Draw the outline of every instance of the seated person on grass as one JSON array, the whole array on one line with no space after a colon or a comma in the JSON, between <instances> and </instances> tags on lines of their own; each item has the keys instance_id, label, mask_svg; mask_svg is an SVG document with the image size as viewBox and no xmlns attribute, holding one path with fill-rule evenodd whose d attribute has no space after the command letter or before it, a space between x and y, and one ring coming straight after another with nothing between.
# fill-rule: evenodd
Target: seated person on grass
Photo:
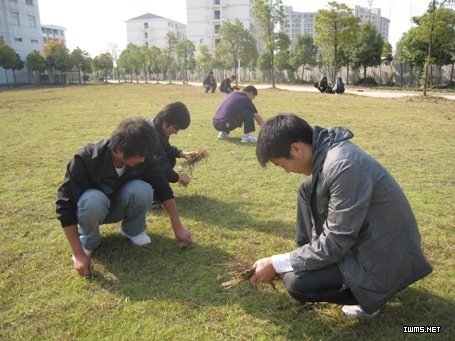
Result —
<instances>
[{"instance_id":1,"label":"seated person on grass","mask_svg":"<svg viewBox=\"0 0 455 341\"><path fill-rule=\"evenodd\" d=\"M174 168L176 164L176 158L184 158L188 160L198 152L194 151L189 152L181 150L170 144L169 139L172 134L177 134L179 130L185 130L190 124L190 115L186 106L181 102L175 102L167 105L153 118L149 120L157 135L158 136L159 144L154 154L155 158L159 161L164 174L169 182L174 183L178 182L185 186L189 184L190 178L187 173L180 174L174 171Z\"/></svg>"},{"instance_id":2,"label":"seated person on grass","mask_svg":"<svg viewBox=\"0 0 455 341\"><path fill-rule=\"evenodd\" d=\"M176 239L187 244L192 244L191 233L181 223L172 190L158 163L150 156L158 144L156 134L147 121L141 118L127 118L120 123L109 138L103 139L96 143L88 144L76 153L73 159L69 162L63 184L59 187L56 205L57 215L71 248L74 269L81 275L87 276L91 274L91 253L101 245L100 225L122 221L120 233L131 240L134 245L143 246L152 242L146 232L146 212L151 207L154 194L159 197L169 216Z\"/></svg>"},{"instance_id":3,"label":"seated person on grass","mask_svg":"<svg viewBox=\"0 0 455 341\"><path fill-rule=\"evenodd\" d=\"M221 82L220 87L220 92L227 94L228 94L236 90L237 90L241 89L237 86L232 86L231 82L236 79L236 77L235 75L231 75L230 78L226 78Z\"/></svg>"},{"instance_id":4,"label":"seated person on grass","mask_svg":"<svg viewBox=\"0 0 455 341\"><path fill-rule=\"evenodd\" d=\"M253 86L249 85L242 90L233 92L226 97L217 110L212 120L214 128L219 131L218 139L227 140L231 131L244 125L244 133L240 143L256 142L257 138L251 134L255 129L255 120L259 125L263 125L263 119L259 114L252 101L257 95L257 89Z\"/></svg>"},{"instance_id":5,"label":"seated person on grass","mask_svg":"<svg viewBox=\"0 0 455 341\"><path fill-rule=\"evenodd\" d=\"M343 305L342 313L348 317L367 318L377 315L381 307L399 291L431 273L432 269L422 252L420 236L415 218L405 195L391 174L377 161L350 141L353 135L348 129L340 127L329 128L311 127L306 121L292 114L281 114L266 121L259 134L256 152L259 163L264 166L269 162L290 172L313 176L301 183L297 198L296 249L288 253L276 255L256 261L256 269L249 281L253 284L270 281L280 273L289 294L300 302L329 302Z\"/></svg>"}]
</instances>

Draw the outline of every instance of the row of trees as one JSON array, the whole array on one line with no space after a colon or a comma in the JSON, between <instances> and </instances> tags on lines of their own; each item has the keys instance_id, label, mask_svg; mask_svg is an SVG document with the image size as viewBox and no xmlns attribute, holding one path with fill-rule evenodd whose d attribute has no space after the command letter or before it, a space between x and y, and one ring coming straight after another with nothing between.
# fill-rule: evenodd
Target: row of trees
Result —
<instances>
[{"instance_id":1,"label":"row of trees","mask_svg":"<svg viewBox=\"0 0 455 341\"><path fill-rule=\"evenodd\" d=\"M393 76L395 66L399 63L409 65L411 69L411 73L418 81L422 78L426 69L431 81L432 63L440 68L451 63L452 69L450 81L453 82L453 67L455 60L455 11L444 7L444 0L440 3L434 0L430 3L427 11L421 16L413 18L415 26L403 35L393 56L391 44L384 41L373 25L368 21L360 23L353 13L352 9L345 4L333 1L329 3L327 9L318 10L315 17L314 37L306 35L298 35L293 45L288 35L278 30L283 18L282 0L256 0L253 5L253 11L259 30L259 44L263 53L259 54L255 37L238 19L231 22L223 22L219 29L220 42L212 56L207 46L201 44L196 57L194 44L186 39L178 41L173 33L167 33L167 43L165 48L129 45L118 55L114 47L110 53L103 53L92 59L88 53L78 48L71 52L57 41L51 41L44 47L44 56L35 51L29 54L24 63L15 52L0 40L0 66L7 69L17 70L26 65L27 69L38 74L47 70L48 74L56 70L63 73L73 70L83 74L95 73L96 77L105 79L108 75L119 79L130 80L142 78L148 81L161 79L171 81L178 78L187 83L190 74L202 75L213 69L237 71L237 65L252 70L259 69L275 87L275 69L285 74L288 80L303 81L305 70L317 67L327 70L332 82L344 66L347 81L352 70L361 70L366 81L368 68L384 64L389 65ZM395 83L392 75L391 84Z\"/></svg>"}]
</instances>

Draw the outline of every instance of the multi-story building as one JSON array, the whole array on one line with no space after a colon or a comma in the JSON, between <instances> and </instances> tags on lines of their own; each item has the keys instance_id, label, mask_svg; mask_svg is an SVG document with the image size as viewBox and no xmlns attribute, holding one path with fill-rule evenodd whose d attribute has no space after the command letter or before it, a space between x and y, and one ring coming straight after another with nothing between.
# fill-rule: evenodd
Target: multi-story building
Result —
<instances>
[{"instance_id":1,"label":"multi-story building","mask_svg":"<svg viewBox=\"0 0 455 341\"><path fill-rule=\"evenodd\" d=\"M131 43L140 46L155 46L161 48L165 48L167 45L167 33L174 33L178 41L180 40L186 39L186 25L179 22L156 15L148 13L131 19L126 21L127 29L127 43Z\"/></svg>"},{"instance_id":2,"label":"multi-story building","mask_svg":"<svg viewBox=\"0 0 455 341\"><path fill-rule=\"evenodd\" d=\"M313 36L313 32L316 13L312 12L294 12L292 6L283 6L283 10L284 16L281 28L281 30L290 36L291 42L295 42L297 34L305 34Z\"/></svg>"},{"instance_id":3,"label":"multi-story building","mask_svg":"<svg viewBox=\"0 0 455 341\"><path fill-rule=\"evenodd\" d=\"M66 45L66 39L65 34L66 28L60 26L50 25L41 25L42 29L42 36L43 44L46 45L49 40L57 40L63 44L64 45Z\"/></svg>"},{"instance_id":4,"label":"multi-story building","mask_svg":"<svg viewBox=\"0 0 455 341\"><path fill-rule=\"evenodd\" d=\"M354 11L356 17L360 18L361 22L365 22L369 20L374 27L375 27L382 37L384 41L389 42L389 30L390 20L386 18L381 16L381 8L370 8L358 6L356 4Z\"/></svg>"},{"instance_id":5,"label":"multi-story building","mask_svg":"<svg viewBox=\"0 0 455 341\"><path fill-rule=\"evenodd\" d=\"M41 33L41 29L38 0L0 0L0 37L19 54L24 62L26 57L32 50L42 51L43 45ZM15 71L15 75L18 82L27 82L29 77L25 68L23 70ZM12 70L7 71L10 75L6 75L4 70L0 67L0 84L6 84L6 76L11 82L12 76Z\"/></svg>"},{"instance_id":6,"label":"multi-story building","mask_svg":"<svg viewBox=\"0 0 455 341\"><path fill-rule=\"evenodd\" d=\"M257 31L252 12L252 6L253 0L187 0L187 21L188 29L187 36L190 41L192 41L198 52L198 46L203 44L207 46L212 53L219 42L220 42L219 31L222 22L227 21L233 21L238 18L245 28L255 36Z\"/></svg>"},{"instance_id":7,"label":"multi-story building","mask_svg":"<svg viewBox=\"0 0 455 341\"><path fill-rule=\"evenodd\" d=\"M289 35L291 42L294 42L297 35L300 34L308 34L313 36L314 32L315 19L316 13L314 12L294 12L292 6L283 6L284 16L283 22L281 30ZM390 20L381 16L381 8L368 8L357 6L355 6L354 15L359 18L361 22L369 20L381 35L385 42L389 40L389 28Z\"/></svg>"}]
</instances>

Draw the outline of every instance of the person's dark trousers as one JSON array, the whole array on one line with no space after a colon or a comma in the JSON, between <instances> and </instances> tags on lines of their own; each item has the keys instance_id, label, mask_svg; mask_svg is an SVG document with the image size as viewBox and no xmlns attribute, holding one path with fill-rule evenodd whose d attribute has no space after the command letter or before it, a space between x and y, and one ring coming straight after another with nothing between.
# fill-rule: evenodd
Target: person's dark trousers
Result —
<instances>
[{"instance_id":1,"label":"person's dark trousers","mask_svg":"<svg viewBox=\"0 0 455 341\"><path fill-rule=\"evenodd\" d=\"M342 275L336 264L334 264L319 270L304 272L296 276L294 272L288 272L283 274L282 278L285 286L288 292L293 298L302 303L311 302L326 302L347 305L356 305L358 303L350 290L343 287Z\"/></svg>"},{"instance_id":2,"label":"person's dark trousers","mask_svg":"<svg viewBox=\"0 0 455 341\"><path fill-rule=\"evenodd\" d=\"M228 133L233 130L239 127L244 126L244 134L247 134L251 132L255 131L254 114L248 111L236 113L231 115L228 120L219 122L217 121L213 121L213 125L216 130Z\"/></svg>"},{"instance_id":3,"label":"person's dark trousers","mask_svg":"<svg viewBox=\"0 0 455 341\"><path fill-rule=\"evenodd\" d=\"M297 276L292 272L283 274L283 281L290 295L302 303L309 302L326 302L351 305L358 304L351 291L343 288L343 279L337 265L333 264L325 268L313 271L307 271ZM310 197L312 181L312 177L308 177L301 185L299 189L297 203L296 242L298 247L308 244L312 238L313 222L310 209Z\"/></svg>"}]
</instances>

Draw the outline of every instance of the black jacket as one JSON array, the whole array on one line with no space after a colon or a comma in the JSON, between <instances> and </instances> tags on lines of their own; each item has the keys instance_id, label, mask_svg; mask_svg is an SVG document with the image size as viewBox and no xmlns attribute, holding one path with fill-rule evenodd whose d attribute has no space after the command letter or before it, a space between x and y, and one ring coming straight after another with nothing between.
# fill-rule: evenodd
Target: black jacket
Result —
<instances>
[{"instance_id":1,"label":"black jacket","mask_svg":"<svg viewBox=\"0 0 455 341\"><path fill-rule=\"evenodd\" d=\"M154 192L161 201L163 201L173 198L173 192L161 169L157 160L150 156L145 158L144 162L132 167L127 166L122 176L118 176L114 166L109 145L109 137L96 143L92 143L87 145L77 152L73 159L69 162L63 184L61 186L58 191L56 203L56 208L57 216L61 223L62 227L77 224L77 203L82 193L89 189L97 189L109 196L117 192L123 184L133 180L142 180L151 184Z\"/></svg>"},{"instance_id":2,"label":"black jacket","mask_svg":"<svg viewBox=\"0 0 455 341\"><path fill-rule=\"evenodd\" d=\"M159 141L159 145L158 145L154 155L155 158L158 162L164 174L169 182L174 183L178 182L179 174L173 170L176 164L176 158L180 157L181 150L174 146L169 143L169 137L165 135L163 131L159 122L152 118L149 122L155 130L157 134Z\"/></svg>"}]
</instances>

